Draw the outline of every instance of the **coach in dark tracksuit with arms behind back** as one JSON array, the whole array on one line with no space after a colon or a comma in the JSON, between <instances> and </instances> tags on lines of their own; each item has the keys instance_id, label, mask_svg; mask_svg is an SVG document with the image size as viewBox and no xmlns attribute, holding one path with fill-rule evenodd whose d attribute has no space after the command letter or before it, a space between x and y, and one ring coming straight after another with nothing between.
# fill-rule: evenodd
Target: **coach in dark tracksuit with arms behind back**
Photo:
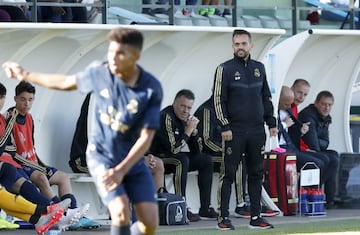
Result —
<instances>
[{"instance_id":1,"label":"coach in dark tracksuit with arms behind back","mask_svg":"<svg viewBox=\"0 0 360 235\"><path fill-rule=\"evenodd\" d=\"M271 136L277 136L278 131L276 125L276 119L273 115L273 105L271 99L271 95L266 78L265 68L261 62L251 59L250 55L250 51L253 46L250 33L244 30L234 30L232 40L232 45L234 53L234 58L225 62L217 67L215 75L214 88L214 105L217 118L220 122L222 127L222 137L225 142L225 153L224 157L225 167L225 174L220 176L223 177L223 182L220 186L220 215L218 223L218 229L225 230L234 229L234 227L229 219L229 201L231 193L231 186L242 155L245 154L246 158L246 165L248 172L248 189L251 205L251 213L250 228L270 228L274 227L264 219L260 217L261 207L260 203L262 186L263 172L263 153L266 137L264 126L264 121L268 125Z\"/></svg>"}]
</instances>

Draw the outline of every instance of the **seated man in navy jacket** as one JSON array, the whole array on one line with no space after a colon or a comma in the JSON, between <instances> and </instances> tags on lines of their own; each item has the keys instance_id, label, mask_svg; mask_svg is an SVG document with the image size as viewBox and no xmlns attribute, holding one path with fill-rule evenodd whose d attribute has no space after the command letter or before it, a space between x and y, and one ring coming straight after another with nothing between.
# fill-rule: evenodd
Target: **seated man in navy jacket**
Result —
<instances>
[{"instance_id":1,"label":"seated man in navy jacket","mask_svg":"<svg viewBox=\"0 0 360 235\"><path fill-rule=\"evenodd\" d=\"M302 150L310 151L314 152L321 153L322 159L328 162L327 165L324 176L325 190L327 204L326 205L328 209L334 208L334 201L336 181L336 175L335 173L338 167L339 161L339 154L334 150L328 150L329 142L329 126L332 121L330 114L331 109L334 103L334 97L332 93L328 91L321 91L317 96L314 104L311 104L302 110L299 114L299 120L303 122L310 122L309 130L302 138L307 147L303 148Z\"/></svg>"}]
</instances>

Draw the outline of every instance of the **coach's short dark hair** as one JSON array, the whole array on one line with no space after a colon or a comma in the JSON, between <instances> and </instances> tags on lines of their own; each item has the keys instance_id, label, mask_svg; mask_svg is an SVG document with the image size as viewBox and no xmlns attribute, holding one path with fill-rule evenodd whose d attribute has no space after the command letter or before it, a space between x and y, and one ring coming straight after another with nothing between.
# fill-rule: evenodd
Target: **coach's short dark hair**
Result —
<instances>
[{"instance_id":1,"label":"coach's short dark hair","mask_svg":"<svg viewBox=\"0 0 360 235\"><path fill-rule=\"evenodd\" d=\"M195 99L195 95L194 94L191 90L187 89L183 89L179 91L178 91L175 97L175 100L182 96L186 97L188 99L193 100Z\"/></svg>"},{"instance_id":2,"label":"coach's short dark hair","mask_svg":"<svg viewBox=\"0 0 360 235\"><path fill-rule=\"evenodd\" d=\"M322 91L318 93L316 98L315 101L315 102L319 102L323 97L327 98L331 98L334 102L334 97L332 93L329 91L326 90Z\"/></svg>"},{"instance_id":3,"label":"coach's short dark hair","mask_svg":"<svg viewBox=\"0 0 360 235\"><path fill-rule=\"evenodd\" d=\"M252 40L252 36L251 36L250 32L247 31L243 29L235 29L233 32L232 38L233 37L236 35L246 35L248 36L250 41Z\"/></svg>"}]
</instances>

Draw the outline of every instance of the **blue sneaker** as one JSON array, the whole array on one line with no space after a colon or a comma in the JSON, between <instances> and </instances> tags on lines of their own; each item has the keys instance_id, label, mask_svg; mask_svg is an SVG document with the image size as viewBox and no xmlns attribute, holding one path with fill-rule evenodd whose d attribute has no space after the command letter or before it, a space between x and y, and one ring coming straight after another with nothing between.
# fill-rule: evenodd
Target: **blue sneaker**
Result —
<instances>
[{"instance_id":1,"label":"blue sneaker","mask_svg":"<svg viewBox=\"0 0 360 235\"><path fill-rule=\"evenodd\" d=\"M96 229L101 227L101 224L92 220L89 219L85 217L81 217L83 218L80 218L79 222L74 224L69 227L69 230L90 229Z\"/></svg>"},{"instance_id":2,"label":"blue sneaker","mask_svg":"<svg viewBox=\"0 0 360 235\"><path fill-rule=\"evenodd\" d=\"M35 229L35 225L31 223L25 221L19 220L17 221L16 221L13 223L19 225L19 229Z\"/></svg>"}]
</instances>

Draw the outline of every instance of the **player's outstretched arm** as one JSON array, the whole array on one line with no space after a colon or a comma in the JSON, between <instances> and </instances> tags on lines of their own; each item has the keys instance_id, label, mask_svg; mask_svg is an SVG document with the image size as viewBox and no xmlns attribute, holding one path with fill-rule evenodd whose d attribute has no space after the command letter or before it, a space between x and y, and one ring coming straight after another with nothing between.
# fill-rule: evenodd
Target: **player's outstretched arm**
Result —
<instances>
[{"instance_id":1,"label":"player's outstretched arm","mask_svg":"<svg viewBox=\"0 0 360 235\"><path fill-rule=\"evenodd\" d=\"M3 63L2 67L6 73L7 77L16 79L20 81L24 80L41 86L53 89L62 90L73 90L77 88L75 75L71 75L69 76L61 74L57 74L37 73L24 70L22 66L15 62L7 62Z\"/></svg>"}]
</instances>

